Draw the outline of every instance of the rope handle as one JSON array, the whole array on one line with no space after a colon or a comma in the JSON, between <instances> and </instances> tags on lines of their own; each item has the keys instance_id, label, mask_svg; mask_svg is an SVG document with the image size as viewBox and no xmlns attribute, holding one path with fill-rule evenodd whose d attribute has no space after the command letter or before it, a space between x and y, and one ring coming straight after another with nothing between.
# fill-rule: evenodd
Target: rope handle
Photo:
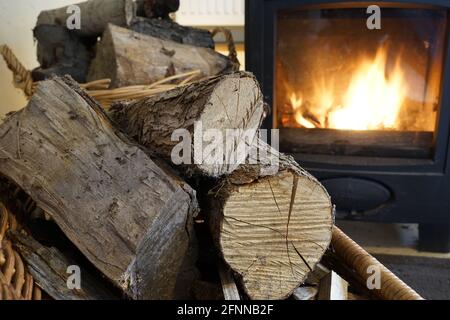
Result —
<instances>
[{"instance_id":1,"label":"rope handle","mask_svg":"<svg viewBox=\"0 0 450 320\"><path fill-rule=\"evenodd\" d=\"M228 50L229 52L228 57L233 64L233 70L237 72L240 68L240 63L237 57L237 53L235 44L233 36L230 30L223 27L217 27L219 28L215 28L212 32L213 37L219 33L223 33L225 37L226 43L227 41Z\"/></svg>"},{"instance_id":2,"label":"rope handle","mask_svg":"<svg viewBox=\"0 0 450 320\"><path fill-rule=\"evenodd\" d=\"M182 85L185 85L197 80L202 74L198 69L170 76L147 85L135 85L117 88L110 88L111 79L101 79L78 85L83 88L104 107L108 108L113 102L121 100L133 100L146 98ZM4 58L9 68L13 73L15 86L23 90L29 100L37 87L38 82L33 82L31 74L20 62L5 44L0 47L0 52ZM174 81L177 83L172 83Z\"/></svg>"},{"instance_id":3,"label":"rope handle","mask_svg":"<svg viewBox=\"0 0 450 320\"><path fill-rule=\"evenodd\" d=\"M6 45L0 45L0 53L3 57L6 63L8 68L12 71L14 79L13 83L15 87L20 89L24 92L27 97L30 97L33 93L34 89L33 88L33 80L30 71L26 69L14 54L10 48Z\"/></svg>"}]
</instances>

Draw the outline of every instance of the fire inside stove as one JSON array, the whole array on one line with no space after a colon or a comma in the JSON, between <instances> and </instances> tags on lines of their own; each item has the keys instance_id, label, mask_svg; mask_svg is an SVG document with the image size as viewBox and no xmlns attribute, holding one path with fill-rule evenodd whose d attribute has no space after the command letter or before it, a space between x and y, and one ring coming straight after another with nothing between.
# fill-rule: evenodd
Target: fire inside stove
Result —
<instances>
[{"instance_id":1,"label":"fire inside stove","mask_svg":"<svg viewBox=\"0 0 450 320\"><path fill-rule=\"evenodd\" d=\"M292 92L289 97L290 108L298 125L307 128L324 128L358 130L385 129L402 130L400 111L406 99L408 89L404 73L398 59L390 75L386 76L387 49L380 48L373 59L367 58L361 60L353 74L350 75L347 88L340 93L332 91L339 79L331 79L328 84L316 87L310 101L303 101L303 96L301 92ZM432 131L432 120L427 124L422 122L416 123L414 127Z\"/></svg>"},{"instance_id":2,"label":"fire inside stove","mask_svg":"<svg viewBox=\"0 0 450 320\"><path fill-rule=\"evenodd\" d=\"M369 16L364 8L317 8L313 7L279 13L277 21L275 84L275 105L274 126L280 128L291 128L317 130L321 129L345 131L347 140L351 140L353 131L365 131L373 136L380 132L405 132L400 138L396 135L395 140L426 147L430 149L436 127L439 104L447 13L441 10L429 8L399 8L391 7L381 8L381 29L369 29L367 23ZM366 144L380 139L366 139Z\"/></svg>"}]
</instances>

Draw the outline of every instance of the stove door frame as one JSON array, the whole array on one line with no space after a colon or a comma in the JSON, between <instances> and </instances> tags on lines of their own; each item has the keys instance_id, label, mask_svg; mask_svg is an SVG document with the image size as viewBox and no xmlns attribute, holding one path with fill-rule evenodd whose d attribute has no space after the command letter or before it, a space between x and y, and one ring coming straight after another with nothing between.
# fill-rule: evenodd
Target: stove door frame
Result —
<instances>
[{"instance_id":1,"label":"stove door frame","mask_svg":"<svg viewBox=\"0 0 450 320\"><path fill-rule=\"evenodd\" d=\"M388 203L368 212L353 216L351 218L368 221L406 223L434 224L445 224L450 232L450 143L449 139L450 129L450 28L448 23L446 33L446 46L444 55L443 70L437 128L435 138L435 151L432 159L397 159L397 161L388 161L378 158L371 158L355 161L347 157L342 158L334 156L320 157L292 154L299 162L321 180L345 177L358 178L376 182L392 192L392 198ZM253 72L259 81L266 101L269 105L273 106L275 53L276 13L280 10L292 8L303 5L336 4L344 2L360 5L379 3L399 5L428 5L440 7L446 9L450 18L450 3L446 0L408 0L375 1L370 3L366 1L318 0L246 0L246 23L245 32L246 62L247 70ZM273 128L271 114L264 122L263 127L267 129Z\"/></svg>"}]
</instances>

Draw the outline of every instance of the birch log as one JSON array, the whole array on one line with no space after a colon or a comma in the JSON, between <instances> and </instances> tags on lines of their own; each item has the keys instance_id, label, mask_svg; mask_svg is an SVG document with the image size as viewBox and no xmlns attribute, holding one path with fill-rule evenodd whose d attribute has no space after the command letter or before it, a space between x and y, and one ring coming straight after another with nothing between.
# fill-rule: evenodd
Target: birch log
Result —
<instances>
[{"instance_id":1,"label":"birch log","mask_svg":"<svg viewBox=\"0 0 450 320\"><path fill-rule=\"evenodd\" d=\"M63 26L67 26L67 22L69 18L69 24L75 21L71 17L79 12L67 9L79 7L80 28L75 28L76 32L82 36L89 36L89 37L102 35L108 23L111 23L120 26L128 26L135 15L135 9L133 0L91 0L73 5L51 10L43 11L39 14L36 26L46 24L50 24Z\"/></svg>"},{"instance_id":2,"label":"birch log","mask_svg":"<svg viewBox=\"0 0 450 320\"><path fill-rule=\"evenodd\" d=\"M304 170L290 157L280 154L261 140L251 148L247 162L230 175L220 181L209 191L209 196L203 208L208 214L213 237L224 259L238 275L246 292L251 299L283 299L288 297L305 279L322 257L330 242L333 223L333 210L329 195L324 188L317 180Z\"/></svg>"},{"instance_id":3,"label":"birch log","mask_svg":"<svg viewBox=\"0 0 450 320\"><path fill-rule=\"evenodd\" d=\"M119 87L133 85L151 84L168 76L195 70L200 70L202 76L214 76L231 70L234 66L230 60L225 56L216 52L212 49L193 46L160 39L109 24L97 46L97 54L91 65L88 76L88 81L108 78L112 79L111 87Z\"/></svg>"},{"instance_id":4,"label":"birch log","mask_svg":"<svg viewBox=\"0 0 450 320\"><path fill-rule=\"evenodd\" d=\"M246 145L251 144L255 137L263 118L263 104L262 95L258 84L254 76L246 72L238 72L226 75L214 77L185 86L139 101L126 104L116 104L111 107L110 114L122 130L141 144L154 150L157 155L176 165L183 164L187 174L195 173L208 176L217 177L231 172L241 163L245 162L246 156ZM212 137L207 134L213 134L221 139L206 142Z\"/></svg>"},{"instance_id":5,"label":"birch log","mask_svg":"<svg viewBox=\"0 0 450 320\"><path fill-rule=\"evenodd\" d=\"M127 295L136 299L167 299L173 297L178 273L188 247L193 217L197 208L194 190L170 172L157 165L138 147L113 128L100 106L90 98L72 81L62 78L41 82L26 108L8 117L0 127L0 174L8 178L30 195L39 208L48 213L66 235L98 269Z\"/></svg>"}]
</instances>

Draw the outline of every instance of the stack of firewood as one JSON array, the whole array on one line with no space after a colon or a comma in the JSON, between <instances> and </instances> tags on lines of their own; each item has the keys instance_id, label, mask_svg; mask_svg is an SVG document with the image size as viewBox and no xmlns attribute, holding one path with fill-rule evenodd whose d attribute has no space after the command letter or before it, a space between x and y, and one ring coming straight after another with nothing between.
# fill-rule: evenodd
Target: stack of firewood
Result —
<instances>
[{"instance_id":1,"label":"stack of firewood","mask_svg":"<svg viewBox=\"0 0 450 320\"><path fill-rule=\"evenodd\" d=\"M67 24L70 7L40 13L34 34L38 42L38 59L41 65L30 74L4 45L1 51L20 86L31 99L26 107L8 115L0 125L0 299L40 299L41 295L57 299L242 299L330 299L347 297L347 283L331 269L345 277L356 291L371 297L393 299L421 299L418 295L333 225L333 208L327 192L317 180L301 168L291 157L281 154L264 141L260 126L267 112L258 83L251 73L237 71L238 65L232 53L229 58L215 52L211 32L177 25L169 16L180 6L178 0L92 0L77 5L81 14L81 28L71 30ZM367 268L374 265L380 267L382 288L371 291L366 288ZM128 96L129 90L143 91L132 95L141 99L116 102L106 109L101 106ZM106 98L101 90L91 90L106 83L116 90ZM189 76L175 86L169 81ZM95 81L81 87L77 82Z\"/></svg>"},{"instance_id":2,"label":"stack of firewood","mask_svg":"<svg viewBox=\"0 0 450 320\"><path fill-rule=\"evenodd\" d=\"M34 36L37 41L37 56L40 66L31 72L35 81L46 79L54 75L62 76L67 74L80 83L107 78L111 80L111 88L133 85L146 85L170 76L193 70L200 70L200 76L212 76L238 68L236 61L214 51L214 41L210 31L182 26L171 20L169 14L179 8L179 0L140 0L136 2L132 0L91 0L73 6L41 12L34 30Z\"/></svg>"},{"instance_id":3,"label":"stack of firewood","mask_svg":"<svg viewBox=\"0 0 450 320\"><path fill-rule=\"evenodd\" d=\"M10 187L1 192L7 206L17 199L18 190L33 199L33 205L10 205L31 232L11 234L19 251L31 267L31 272L43 289L57 298L73 298L74 292L67 289L64 276L67 265L85 266L80 298L109 298L111 293L99 283L104 281L125 296L133 298L171 298L188 297L201 274L196 268L204 247L212 254L208 258L216 262L222 259L231 267L249 298L286 298L301 284L325 252L331 239L332 207L328 194L319 182L299 167L290 157L280 154L259 139L257 133L264 114L264 106L260 90L253 76L243 71L210 78L142 100L114 105L108 114L74 82L67 78L56 78L41 82L27 107L7 117L0 127L0 174ZM239 129L225 141L210 141L206 134L213 132L225 135L233 129ZM212 237L208 240L202 232L202 225ZM182 142L174 138L174 133L181 131ZM174 154L184 161L173 161Z\"/></svg>"},{"instance_id":4,"label":"stack of firewood","mask_svg":"<svg viewBox=\"0 0 450 320\"><path fill-rule=\"evenodd\" d=\"M393 299L421 299L417 294L333 225L333 207L326 191L317 180L301 168L292 158L280 153L262 140L261 124L268 111L256 79L248 72L239 72L235 54L226 57L215 52L211 32L177 25L169 16L179 7L179 0L92 0L77 5L81 13L80 28L70 29L67 23L72 8L44 11L39 15L34 34L38 42L38 59L41 65L31 73L22 66L6 46L0 46L1 52L14 74L15 83L31 98L26 108L8 115L0 125L0 299L40 299L41 295L57 299L246 299L347 299L347 283L335 271L349 281L353 291L372 298ZM371 291L366 288L368 266L381 269L381 288ZM80 86L77 82L94 81Z\"/></svg>"},{"instance_id":5,"label":"stack of firewood","mask_svg":"<svg viewBox=\"0 0 450 320\"><path fill-rule=\"evenodd\" d=\"M278 152L260 138L260 125L267 112L258 83L250 73L236 71L236 63L215 51L211 33L178 25L170 19L170 13L178 9L178 1L92 0L78 5L81 10L81 29L69 30L66 25L67 8L41 12L34 32L38 45L38 58L41 66L33 71L34 81L42 80L25 108L8 116L0 126L0 199L17 218L20 229L8 231L7 235L28 266L28 270L45 293L56 299L100 299L121 298L144 299L212 298L222 294L219 285L232 290L224 295L229 298L280 299L289 297L311 274L329 246L332 234L333 208L326 190L291 158ZM199 69L204 79L140 100L115 103L108 111L66 74L79 82L110 78L112 87L155 83L165 77ZM81 271L81 278L70 285L71 272Z\"/></svg>"}]
</instances>

